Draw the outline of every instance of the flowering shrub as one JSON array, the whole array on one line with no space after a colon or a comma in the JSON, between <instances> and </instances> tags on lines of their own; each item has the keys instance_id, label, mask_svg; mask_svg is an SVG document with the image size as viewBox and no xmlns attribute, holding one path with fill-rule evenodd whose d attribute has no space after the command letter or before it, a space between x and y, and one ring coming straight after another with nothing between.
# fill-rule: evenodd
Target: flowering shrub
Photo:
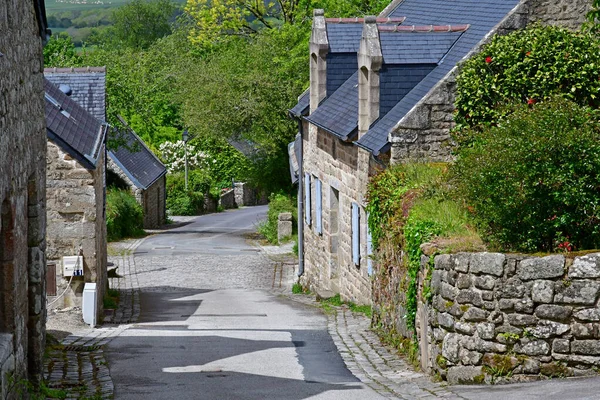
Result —
<instances>
[{"instance_id":1,"label":"flowering shrub","mask_svg":"<svg viewBox=\"0 0 600 400\"><path fill-rule=\"evenodd\" d=\"M458 158L452 169L458 190L478 222L487 240L506 250L531 251L568 251L597 248L600 244L600 142L600 125L598 112L559 97L532 105L518 105L511 116L496 127L488 127L477 132L477 139L469 146L461 148L458 153Z\"/></svg>"},{"instance_id":2,"label":"flowering shrub","mask_svg":"<svg viewBox=\"0 0 600 400\"><path fill-rule=\"evenodd\" d=\"M175 142L164 142L159 147L161 161L163 162L170 174L172 173L185 170L185 144L182 140ZM188 143L187 148L187 154L188 168L189 170L204 167L206 162L208 161L205 153L201 151L198 151L194 145Z\"/></svg>"},{"instance_id":3,"label":"flowering shrub","mask_svg":"<svg viewBox=\"0 0 600 400\"><path fill-rule=\"evenodd\" d=\"M511 110L504 105L515 103L526 103L531 105L559 94L581 105L587 105L597 108L600 104L600 37L587 33L573 32L563 28L534 26L505 36L496 35L489 44L485 46L481 52L464 63L457 79L456 113L455 118L456 123L455 138L459 144L468 144L476 131L464 130L460 128L495 124Z\"/></svg>"}]
</instances>

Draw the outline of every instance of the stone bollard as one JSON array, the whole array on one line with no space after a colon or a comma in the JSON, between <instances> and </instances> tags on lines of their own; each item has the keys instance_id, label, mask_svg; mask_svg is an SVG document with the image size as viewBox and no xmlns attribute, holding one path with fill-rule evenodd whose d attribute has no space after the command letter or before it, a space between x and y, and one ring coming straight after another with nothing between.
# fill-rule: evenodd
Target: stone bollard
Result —
<instances>
[{"instance_id":1,"label":"stone bollard","mask_svg":"<svg viewBox=\"0 0 600 400\"><path fill-rule=\"evenodd\" d=\"M280 242L286 238L290 238L292 234L292 213L289 212L279 213L278 220L278 241Z\"/></svg>"}]
</instances>

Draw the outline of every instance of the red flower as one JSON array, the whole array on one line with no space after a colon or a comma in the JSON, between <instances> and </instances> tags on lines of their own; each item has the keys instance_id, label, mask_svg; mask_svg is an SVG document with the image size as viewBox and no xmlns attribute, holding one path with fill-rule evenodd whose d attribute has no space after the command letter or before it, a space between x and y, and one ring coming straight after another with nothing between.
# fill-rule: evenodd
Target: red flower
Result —
<instances>
[{"instance_id":1,"label":"red flower","mask_svg":"<svg viewBox=\"0 0 600 400\"><path fill-rule=\"evenodd\" d=\"M531 53L531 51L527 51L529 52L526 52L526 56L529 56Z\"/></svg>"},{"instance_id":2,"label":"red flower","mask_svg":"<svg viewBox=\"0 0 600 400\"><path fill-rule=\"evenodd\" d=\"M533 98L529 98L527 101L527 102L528 105L532 105L536 103L537 101L537 100Z\"/></svg>"},{"instance_id":3,"label":"red flower","mask_svg":"<svg viewBox=\"0 0 600 400\"><path fill-rule=\"evenodd\" d=\"M492 57L488 56L487 58L486 56L485 62L488 63L488 64L492 62Z\"/></svg>"}]
</instances>

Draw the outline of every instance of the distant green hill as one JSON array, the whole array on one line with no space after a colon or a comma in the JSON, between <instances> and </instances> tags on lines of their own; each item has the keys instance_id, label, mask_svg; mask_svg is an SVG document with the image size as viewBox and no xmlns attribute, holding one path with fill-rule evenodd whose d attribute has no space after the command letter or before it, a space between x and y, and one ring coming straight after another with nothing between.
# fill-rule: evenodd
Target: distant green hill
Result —
<instances>
[{"instance_id":1,"label":"distant green hill","mask_svg":"<svg viewBox=\"0 0 600 400\"><path fill-rule=\"evenodd\" d=\"M54 34L65 32L71 36L77 47L81 47L82 43L86 42L94 30L101 30L112 24L111 18L113 9L122 6L131 0L45 0L48 24ZM184 5L187 0L172 0L176 3Z\"/></svg>"}]
</instances>

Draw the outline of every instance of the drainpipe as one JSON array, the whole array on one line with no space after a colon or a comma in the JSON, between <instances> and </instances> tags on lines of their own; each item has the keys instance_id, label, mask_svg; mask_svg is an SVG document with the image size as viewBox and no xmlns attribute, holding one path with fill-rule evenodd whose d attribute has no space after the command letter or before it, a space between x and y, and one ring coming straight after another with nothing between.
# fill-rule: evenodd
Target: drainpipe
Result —
<instances>
[{"instance_id":1,"label":"drainpipe","mask_svg":"<svg viewBox=\"0 0 600 400\"><path fill-rule=\"evenodd\" d=\"M303 126L302 119L298 117L298 134L300 138L298 149L296 149L297 153L299 169L298 190L298 217L297 221L298 225L298 277L301 277L304 273L304 242L303 238L304 224L304 184L303 161Z\"/></svg>"}]
</instances>

